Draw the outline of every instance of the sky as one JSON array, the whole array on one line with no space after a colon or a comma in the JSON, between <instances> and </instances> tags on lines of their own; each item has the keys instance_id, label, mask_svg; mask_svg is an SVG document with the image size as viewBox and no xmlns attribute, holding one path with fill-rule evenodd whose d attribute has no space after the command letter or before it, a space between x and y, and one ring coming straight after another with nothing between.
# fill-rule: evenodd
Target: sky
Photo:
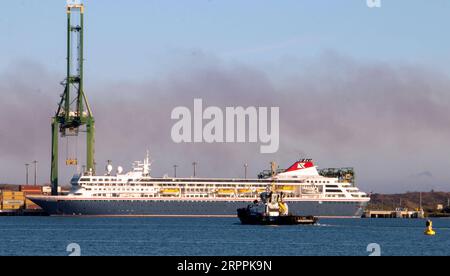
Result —
<instances>
[{"instance_id":1,"label":"sky","mask_svg":"<svg viewBox=\"0 0 450 276\"><path fill-rule=\"evenodd\" d=\"M444 33L450 24L449 1L381 0L381 8L368 8L365 0L334 1L204 0L177 1L173 0L86 1L85 89L94 111L97 125L96 156L99 172L108 159L129 169L131 161L142 159L148 147L154 160L153 175L172 174L172 165L179 164L179 175L192 175L192 161L198 161L199 176L243 177L243 163L249 163L249 173L255 175L275 159L282 167L287 167L300 157L314 158L320 167L355 167L359 185L363 190L388 193L409 191L450 190L450 128L450 37ZM0 18L0 166L0 183L24 183L25 163L39 159L39 182L49 182L50 144L50 119L56 109L62 89L59 83L65 78L66 32L65 1L2 0L2 14ZM174 144L170 138L171 112L177 105L192 108L194 98L202 98L207 105L225 106L280 106L280 150L276 154L261 155L256 144ZM81 138L70 143L69 152L83 151ZM61 179L70 179L71 169L61 166ZM65 159L66 149L62 149L61 160Z\"/></svg>"}]
</instances>

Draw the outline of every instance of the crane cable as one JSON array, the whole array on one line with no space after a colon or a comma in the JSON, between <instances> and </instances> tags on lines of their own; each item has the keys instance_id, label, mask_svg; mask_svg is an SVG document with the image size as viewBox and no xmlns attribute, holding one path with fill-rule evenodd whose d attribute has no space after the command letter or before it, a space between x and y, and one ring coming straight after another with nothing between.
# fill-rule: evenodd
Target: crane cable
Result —
<instances>
[{"instance_id":1,"label":"crane cable","mask_svg":"<svg viewBox=\"0 0 450 276\"><path fill-rule=\"evenodd\" d=\"M69 138L70 137L66 136L66 165L69 166Z\"/></svg>"},{"instance_id":2,"label":"crane cable","mask_svg":"<svg viewBox=\"0 0 450 276\"><path fill-rule=\"evenodd\" d=\"M75 153L74 155L75 159L73 158L69 148L70 146L69 136L66 136L66 165L69 166L74 165L78 166L78 143L79 145L78 138L80 137L76 136L75 139Z\"/></svg>"}]
</instances>

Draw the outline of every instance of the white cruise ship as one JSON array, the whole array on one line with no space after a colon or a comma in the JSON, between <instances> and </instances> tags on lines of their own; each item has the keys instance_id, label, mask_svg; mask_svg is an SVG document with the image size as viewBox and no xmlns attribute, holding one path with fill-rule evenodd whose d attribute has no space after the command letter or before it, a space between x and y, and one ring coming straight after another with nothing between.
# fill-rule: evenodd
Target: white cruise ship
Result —
<instances>
[{"instance_id":1,"label":"white cruise ship","mask_svg":"<svg viewBox=\"0 0 450 276\"><path fill-rule=\"evenodd\" d=\"M151 164L148 155L143 162L135 162L131 171L124 174L120 166L114 176L112 173L113 169L109 164L106 175L94 175L90 172L74 176L71 182L72 187L69 195L53 196L30 196L29 198L44 209L51 215L74 216L217 216L236 216L237 209L245 207L250 203L258 199L260 194L265 191L269 185L274 186L276 190L283 193L292 213L322 217L360 217L370 200L369 196L350 183L346 183L336 178L325 177L320 175L312 160L301 160L293 164L290 168L271 177L264 179L187 178L173 178L169 177L153 178L150 173Z\"/></svg>"}]
</instances>

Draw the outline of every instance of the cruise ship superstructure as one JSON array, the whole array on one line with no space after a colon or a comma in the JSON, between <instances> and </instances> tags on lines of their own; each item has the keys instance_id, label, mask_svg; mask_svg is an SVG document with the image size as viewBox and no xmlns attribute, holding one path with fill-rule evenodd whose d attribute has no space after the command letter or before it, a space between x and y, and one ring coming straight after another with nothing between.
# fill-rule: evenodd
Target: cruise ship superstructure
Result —
<instances>
[{"instance_id":1,"label":"cruise ship superstructure","mask_svg":"<svg viewBox=\"0 0 450 276\"><path fill-rule=\"evenodd\" d=\"M169 177L153 178L150 173L151 164L148 155L143 162L135 162L131 171L124 174L120 166L114 176L112 172L112 165L108 166L106 174L101 176L95 175L89 172L74 176L71 182L72 187L69 195L51 196L35 196L29 198L47 211L50 215L123 216L236 216L236 209L244 207L257 199L269 186L284 194L285 200L289 205L290 212L322 217L360 217L368 203L370 199L366 193L362 192L351 183L345 183L336 178L325 177L320 175L312 160L301 160L293 164L290 168L267 179L235 179L213 178L173 178Z\"/></svg>"}]
</instances>

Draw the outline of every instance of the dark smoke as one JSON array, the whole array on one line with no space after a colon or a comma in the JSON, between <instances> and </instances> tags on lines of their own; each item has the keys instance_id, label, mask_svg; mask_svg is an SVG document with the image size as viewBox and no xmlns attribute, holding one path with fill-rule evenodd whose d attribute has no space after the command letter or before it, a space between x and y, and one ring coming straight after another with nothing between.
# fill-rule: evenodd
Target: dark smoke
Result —
<instances>
[{"instance_id":1,"label":"dark smoke","mask_svg":"<svg viewBox=\"0 0 450 276\"><path fill-rule=\"evenodd\" d=\"M244 174L243 164L249 162L251 176L269 167L269 162L276 159L283 168L300 157L310 157L316 159L321 167L353 166L357 169L359 185L367 191L390 192L409 190L449 189L450 173L445 169L449 166L450 122L450 79L444 74L433 69L415 65L360 62L334 53L325 53L318 58L297 64L280 73L270 73L266 70L241 64L228 64L214 58L191 65L181 64L160 78L150 77L140 82L131 83L126 81L86 88L97 121L97 162L100 173L107 159L112 159L115 165L129 165L130 161L142 159L146 149L150 149L155 162L153 168L153 175L172 174L174 164L179 165L179 175L192 176L192 161L198 161L198 175L205 176L238 177ZM55 110L61 91L58 76L46 71L45 67L31 62L20 62L0 74L1 127L0 136L0 182L23 183L24 163L34 159L40 160L40 181L48 181L50 150L50 118ZM269 106L280 106L280 152L272 155L259 154L259 144L173 144L169 133L174 122L170 120L171 111L178 106L186 106L192 109L194 98L203 98L205 106ZM409 177L427 170L434 177L429 179ZM61 174L68 179L67 170ZM79 138L80 150L83 139Z\"/></svg>"}]
</instances>

